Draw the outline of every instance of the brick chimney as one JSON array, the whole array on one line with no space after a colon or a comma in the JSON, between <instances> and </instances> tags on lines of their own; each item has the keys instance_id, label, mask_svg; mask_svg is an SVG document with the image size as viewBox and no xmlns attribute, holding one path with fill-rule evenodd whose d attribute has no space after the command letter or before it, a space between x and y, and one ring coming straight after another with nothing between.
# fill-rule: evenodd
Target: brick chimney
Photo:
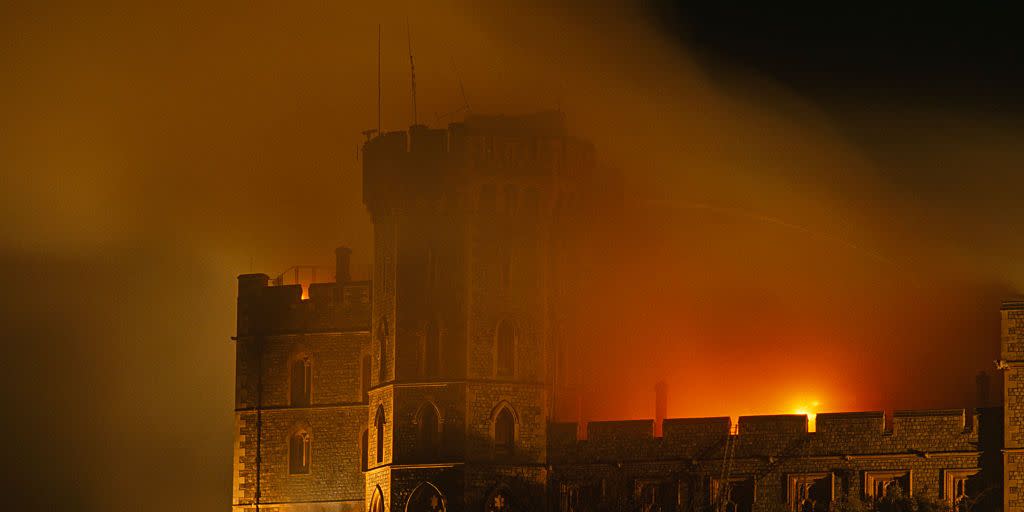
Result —
<instances>
[{"instance_id":1,"label":"brick chimney","mask_svg":"<svg viewBox=\"0 0 1024 512\"><path fill-rule=\"evenodd\" d=\"M667 384L663 381L658 381L655 386L655 411L654 434L655 437L662 437L663 433L663 423L667 414Z\"/></svg>"},{"instance_id":2,"label":"brick chimney","mask_svg":"<svg viewBox=\"0 0 1024 512\"><path fill-rule=\"evenodd\" d=\"M350 267L351 248L345 247L339 247L335 249L336 259L336 283L343 284L351 280Z\"/></svg>"}]
</instances>

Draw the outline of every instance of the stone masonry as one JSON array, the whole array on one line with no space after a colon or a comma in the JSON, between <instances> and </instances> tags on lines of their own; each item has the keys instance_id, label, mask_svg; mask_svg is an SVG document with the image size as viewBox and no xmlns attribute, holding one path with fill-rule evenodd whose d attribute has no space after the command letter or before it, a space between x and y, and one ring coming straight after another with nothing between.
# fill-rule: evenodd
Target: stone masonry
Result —
<instances>
[{"instance_id":1,"label":"stone masonry","mask_svg":"<svg viewBox=\"0 0 1024 512\"><path fill-rule=\"evenodd\" d=\"M594 148L566 134L561 114L544 113L525 117L475 117L439 130L416 125L407 131L373 134L363 147L363 197L374 224L374 272L370 281L352 281L348 269L349 250L338 248L336 280L303 286L273 283L265 273L239 276L232 509L237 512L442 511L572 511L609 510L723 512L823 512L852 499L869 502L895 490L962 510L1024 511L1024 302L1006 302L1001 310L1005 406L975 410L896 411L889 419L881 412L818 414L813 432L805 415L744 416L734 426L729 418L665 419L657 431L652 420L575 423L554 423L555 411L573 410L570 323L561 320L572 279L586 278L573 268L574 254L566 238L583 216L583 199L593 190Z\"/></svg>"}]
</instances>

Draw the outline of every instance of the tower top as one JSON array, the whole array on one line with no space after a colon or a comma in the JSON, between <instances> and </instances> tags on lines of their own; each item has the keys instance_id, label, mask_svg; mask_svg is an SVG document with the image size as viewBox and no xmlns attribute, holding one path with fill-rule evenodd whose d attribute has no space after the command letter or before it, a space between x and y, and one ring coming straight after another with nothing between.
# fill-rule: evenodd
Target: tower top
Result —
<instances>
[{"instance_id":1,"label":"tower top","mask_svg":"<svg viewBox=\"0 0 1024 512\"><path fill-rule=\"evenodd\" d=\"M554 110L521 116L473 115L462 122L449 124L446 128L433 128L419 124L411 126L408 131L392 131L370 138L363 146L363 189L364 202L373 214L389 207L408 205L416 201L434 201L452 197L456 190L475 182L489 181L496 185L512 180L528 180L538 185L570 182L588 178L594 168L594 151L591 144L568 135L563 114Z\"/></svg>"}]
</instances>

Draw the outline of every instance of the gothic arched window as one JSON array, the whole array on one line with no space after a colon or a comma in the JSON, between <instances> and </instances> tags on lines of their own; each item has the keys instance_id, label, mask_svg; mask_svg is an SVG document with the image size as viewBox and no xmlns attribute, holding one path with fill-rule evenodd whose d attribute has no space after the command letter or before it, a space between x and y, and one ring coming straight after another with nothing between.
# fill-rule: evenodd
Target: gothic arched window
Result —
<instances>
[{"instance_id":1,"label":"gothic arched window","mask_svg":"<svg viewBox=\"0 0 1024 512\"><path fill-rule=\"evenodd\" d=\"M494 422L494 452L496 456L503 456L512 455L515 450L515 437L516 421L514 416L508 407L502 407L496 416Z\"/></svg>"},{"instance_id":2,"label":"gothic arched window","mask_svg":"<svg viewBox=\"0 0 1024 512\"><path fill-rule=\"evenodd\" d=\"M386 421L384 410L382 406L378 406L375 419L376 437L376 463L382 463L384 459L384 429Z\"/></svg>"},{"instance_id":3,"label":"gothic arched window","mask_svg":"<svg viewBox=\"0 0 1024 512\"><path fill-rule=\"evenodd\" d=\"M427 377L435 377L439 376L440 370L440 330L436 322L428 322L425 328L424 338L423 357L421 368L422 374Z\"/></svg>"},{"instance_id":4,"label":"gothic arched window","mask_svg":"<svg viewBox=\"0 0 1024 512\"><path fill-rule=\"evenodd\" d=\"M438 450L440 438L439 431L439 418L436 410L433 405L428 403L422 407L417 421L417 450L422 457L436 457Z\"/></svg>"},{"instance_id":5,"label":"gothic arched window","mask_svg":"<svg viewBox=\"0 0 1024 512\"><path fill-rule=\"evenodd\" d=\"M308 432L304 430L300 430L291 435L289 445L289 474L304 474L309 472L311 455L310 446L310 436Z\"/></svg>"},{"instance_id":6,"label":"gothic arched window","mask_svg":"<svg viewBox=\"0 0 1024 512\"><path fill-rule=\"evenodd\" d=\"M496 376L501 377L513 377L515 373L515 347L518 333L515 324L509 320L503 320L499 325L497 330L495 358L496 358Z\"/></svg>"},{"instance_id":7,"label":"gothic arched window","mask_svg":"<svg viewBox=\"0 0 1024 512\"><path fill-rule=\"evenodd\" d=\"M292 406L299 407L307 406L310 404L311 386L311 365L308 357L302 357L292 362L290 372L290 401Z\"/></svg>"}]
</instances>

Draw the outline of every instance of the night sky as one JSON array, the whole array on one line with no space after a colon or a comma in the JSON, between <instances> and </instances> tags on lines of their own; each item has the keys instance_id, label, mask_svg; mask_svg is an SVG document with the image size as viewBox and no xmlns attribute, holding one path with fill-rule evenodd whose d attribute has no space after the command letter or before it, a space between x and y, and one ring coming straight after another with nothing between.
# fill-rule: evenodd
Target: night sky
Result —
<instances>
[{"instance_id":1,"label":"night sky","mask_svg":"<svg viewBox=\"0 0 1024 512\"><path fill-rule=\"evenodd\" d=\"M5 445L5 497L27 510L224 510L230 499L234 352L235 276L253 270L273 275L295 264L331 265L335 245L352 246L357 276L366 274L372 248L356 156L361 131L376 126L376 36L383 25L384 129L402 129L410 123L406 16L416 57L419 118L435 126L459 119L443 115L463 105L460 80L473 113L515 113L560 108L574 132L595 142L601 162L622 172L627 205L590 225L605 241L586 300L595 320L580 335L592 349L582 356L593 398L585 407L593 420L652 416L654 381L668 381L671 417L789 412L819 403L819 411L974 406L974 376L997 357L999 300L1024 292L1024 160L1021 91L1024 73L1017 18L994 7L810 10L691 8L665 1L631 4L480 5L452 0L429 6L408 2L212 6L200 1L158 6L121 2L92 6L28 3L0 7L3 193L0 199L0 254L7 293L3 294Z\"/></svg>"}]
</instances>

